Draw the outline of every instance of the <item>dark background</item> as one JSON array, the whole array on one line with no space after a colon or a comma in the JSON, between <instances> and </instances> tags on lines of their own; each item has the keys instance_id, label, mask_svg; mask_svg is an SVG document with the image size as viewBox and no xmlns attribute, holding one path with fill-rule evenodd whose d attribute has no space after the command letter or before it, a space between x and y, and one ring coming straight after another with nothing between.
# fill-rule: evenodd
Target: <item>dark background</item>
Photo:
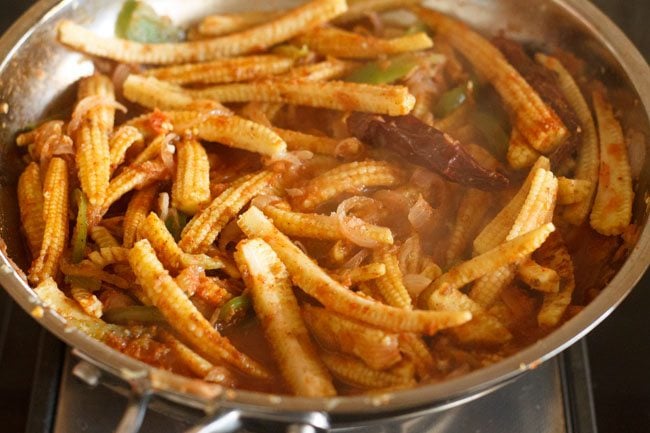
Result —
<instances>
[{"instance_id":1,"label":"dark background","mask_svg":"<svg viewBox=\"0 0 650 433\"><path fill-rule=\"evenodd\" d=\"M644 278L630 295L605 322L592 331L588 338L594 396L598 421L598 428L601 433L650 432L650 272ZM34 321L10 300L4 291L0 290L0 331L7 328L17 331L6 334L0 332L0 431L10 433L24 431L30 400L31 384L37 356L37 349L41 331ZM650 59L650 0L594 0L595 4L615 21L648 59ZM4 32L15 19L35 1L31 0L0 0L0 33Z\"/></svg>"}]
</instances>

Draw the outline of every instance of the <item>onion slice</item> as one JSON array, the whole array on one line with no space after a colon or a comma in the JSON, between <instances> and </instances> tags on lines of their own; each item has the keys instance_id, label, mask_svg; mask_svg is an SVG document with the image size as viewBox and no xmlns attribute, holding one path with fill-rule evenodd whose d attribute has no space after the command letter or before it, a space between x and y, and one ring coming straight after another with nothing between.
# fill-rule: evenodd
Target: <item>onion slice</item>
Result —
<instances>
[{"instance_id":1,"label":"onion slice","mask_svg":"<svg viewBox=\"0 0 650 433\"><path fill-rule=\"evenodd\" d=\"M345 200L340 203L336 212L341 232L348 240L359 246L366 248L374 248L380 245L378 241L370 237L368 233L368 226L366 222L355 216L349 216L348 213L355 207L376 203L376 201L370 198L361 196L356 196Z\"/></svg>"},{"instance_id":2,"label":"onion slice","mask_svg":"<svg viewBox=\"0 0 650 433\"><path fill-rule=\"evenodd\" d=\"M413 299L417 299L420 293L426 289L430 285L433 280L421 274L405 274L403 277L403 283L409 294Z\"/></svg>"},{"instance_id":3,"label":"onion slice","mask_svg":"<svg viewBox=\"0 0 650 433\"><path fill-rule=\"evenodd\" d=\"M82 121L89 111L97 107L108 107L117 109L126 113L127 111L126 107L109 97L96 95L91 95L80 100L77 104L72 114L70 124L69 122L67 132L71 137L75 133L81 124Z\"/></svg>"}]
</instances>

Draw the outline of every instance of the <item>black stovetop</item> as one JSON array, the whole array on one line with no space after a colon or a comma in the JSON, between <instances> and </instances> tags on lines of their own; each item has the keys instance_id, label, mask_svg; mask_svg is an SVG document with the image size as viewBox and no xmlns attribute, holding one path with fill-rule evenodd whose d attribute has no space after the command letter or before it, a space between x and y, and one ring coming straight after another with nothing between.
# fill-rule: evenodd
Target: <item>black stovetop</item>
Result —
<instances>
[{"instance_id":1,"label":"black stovetop","mask_svg":"<svg viewBox=\"0 0 650 433\"><path fill-rule=\"evenodd\" d=\"M650 328L648 319L650 315L650 272L648 272L635 289L607 320L588 335L587 342L597 424L599 433L640 432L650 432ZM15 304L8 297L4 291L0 290L0 431L9 433L29 431L50 431L49 419L29 419L30 409L32 414L52 412L45 405L52 404L47 395L57 391L51 387L59 381L43 381L41 378L61 374L59 369L41 360L63 358L63 347ZM594 0L595 4L607 13L642 51L646 58L650 60L650 32L647 27L650 17L650 0ZM1 0L0 33L4 32L13 21L35 1L32 0ZM39 356L39 351L47 352L48 356ZM37 370L47 374L34 375Z\"/></svg>"}]
</instances>

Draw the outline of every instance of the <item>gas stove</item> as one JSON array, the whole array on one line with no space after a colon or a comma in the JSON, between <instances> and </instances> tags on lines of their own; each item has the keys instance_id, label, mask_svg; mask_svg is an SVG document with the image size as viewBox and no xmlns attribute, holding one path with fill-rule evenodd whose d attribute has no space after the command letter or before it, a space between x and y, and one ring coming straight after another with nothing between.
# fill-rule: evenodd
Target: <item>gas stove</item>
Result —
<instances>
[{"instance_id":1,"label":"gas stove","mask_svg":"<svg viewBox=\"0 0 650 433\"><path fill-rule=\"evenodd\" d=\"M373 432L482 432L571 433L594 432L650 432L650 374L647 367L650 357L650 330L647 317L650 310L650 272L646 274L635 289L614 313L584 339L558 356L494 392L466 404L435 414L402 421L387 421L367 426L344 427L335 431L354 433ZM0 289L0 432L52 433L91 432L101 433L114 431L127 404L127 398L120 390L119 384L112 387L90 385L81 380L84 366L74 354L27 315ZM646 57L650 59L650 33L646 28L650 15L650 0L632 0L625 2L613 0L594 0L595 4L607 13L628 35ZM182 415L170 404L153 400L140 432L183 432L200 420L201 414L184 411ZM34 1L4 0L0 18L0 34Z\"/></svg>"}]
</instances>

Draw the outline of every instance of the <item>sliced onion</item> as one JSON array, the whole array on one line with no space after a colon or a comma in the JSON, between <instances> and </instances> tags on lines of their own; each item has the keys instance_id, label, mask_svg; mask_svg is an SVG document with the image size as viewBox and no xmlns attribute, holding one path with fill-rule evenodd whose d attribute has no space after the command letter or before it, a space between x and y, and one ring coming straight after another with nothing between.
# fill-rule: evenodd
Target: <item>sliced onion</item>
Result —
<instances>
[{"instance_id":1,"label":"sliced onion","mask_svg":"<svg viewBox=\"0 0 650 433\"><path fill-rule=\"evenodd\" d=\"M408 199L406 196L395 191L389 190L379 190L372 196L377 200L383 203L386 208L401 212L405 214L410 210L410 207Z\"/></svg>"},{"instance_id":2,"label":"sliced onion","mask_svg":"<svg viewBox=\"0 0 650 433\"><path fill-rule=\"evenodd\" d=\"M295 240L292 242L304 253L308 255L309 253L306 247L301 241Z\"/></svg>"},{"instance_id":3,"label":"sliced onion","mask_svg":"<svg viewBox=\"0 0 650 433\"><path fill-rule=\"evenodd\" d=\"M421 248L420 239L418 235L413 235L404 241L399 251L398 256L399 265L400 269L403 273L407 273L409 270L407 264L412 256L416 255L419 257L421 253Z\"/></svg>"},{"instance_id":4,"label":"sliced onion","mask_svg":"<svg viewBox=\"0 0 650 433\"><path fill-rule=\"evenodd\" d=\"M414 170L410 180L410 184L411 183L417 187L426 190L430 189L433 185L439 181L439 177L434 173L424 168L420 167L416 167Z\"/></svg>"},{"instance_id":5,"label":"sliced onion","mask_svg":"<svg viewBox=\"0 0 650 433\"><path fill-rule=\"evenodd\" d=\"M366 249L362 249L353 256L346 262L342 266L342 268L347 269L353 269L359 267L368 256L370 252Z\"/></svg>"},{"instance_id":6,"label":"sliced onion","mask_svg":"<svg viewBox=\"0 0 650 433\"><path fill-rule=\"evenodd\" d=\"M111 77L113 84L116 93L123 94L123 85L126 80L130 74L134 73L136 74L142 72L142 69L136 65L120 63L114 69Z\"/></svg>"},{"instance_id":7,"label":"sliced onion","mask_svg":"<svg viewBox=\"0 0 650 433\"><path fill-rule=\"evenodd\" d=\"M408 292L413 299L417 298L421 292L429 286L433 280L421 274L405 274L403 277L403 283Z\"/></svg>"},{"instance_id":8,"label":"sliced onion","mask_svg":"<svg viewBox=\"0 0 650 433\"><path fill-rule=\"evenodd\" d=\"M408 219L412 226L418 231L432 223L435 212L433 208L429 204L421 195L416 202L409 211L408 215Z\"/></svg>"},{"instance_id":9,"label":"sliced onion","mask_svg":"<svg viewBox=\"0 0 650 433\"><path fill-rule=\"evenodd\" d=\"M351 137L339 141L335 148L334 152L335 156L340 157L348 157L357 155L362 151L363 145L357 138Z\"/></svg>"},{"instance_id":10,"label":"sliced onion","mask_svg":"<svg viewBox=\"0 0 650 433\"><path fill-rule=\"evenodd\" d=\"M256 207L262 210L268 206L278 202L282 201L282 198L274 195L258 195L251 200L251 205Z\"/></svg>"},{"instance_id":11,"label":"sliced onion","mask_svg":"<svg viewBox=\"0 0 650 433\"><path fill-rule=\"evenodd\" d=\"M345 200L340 203L337 209L337 216L339 223L339 227L343 236L355 244L365 248L374 248L378 246L379 242L369 237L367 233L367 223L358 217L347 215L353 208L370 204L374 204L376 200L366 197L360 196L356 196Z\"/></svg>"},{"instance_id":12,"label":"sliced onion","mask_svg":"<svg viewBox=\"0 0 650 433\"><path fill-rule=\"evenodd\" d=\"M314 156L313 152L305 150L298 150L294 151L284 152L269 159L265 161L266 165L272 164L280 162L285 162L294 168L301 166L303 162L310 159Z\"/></svg>"},{"instance_id":13,"label":"sliced onion","mask_svg":"<svg viewBox=\"0 0 650 433\"><path fill-rule=\"evenodd\" d=\"M168 192L164 192L159 194L157 202L159 216L162 221L166 220L169 214L170 198Z\"/></svg>"},{"instance_id":14,"label":"sliced onion","mask_svg":"<svg viewBox=\"0 0 650 433\"><path fill-rule=\"evenodd\" d=\"M302 189L298 188L286 188L285 190L286 194L290 197L296 197L300 196L304 194L304 192Z\"/></svg>"},{"instance_id":15,"label":"sliced onion","mask_svg":"<svg viewBox=\"0 0 650 433\"><path fill-rule=\"evenodd\" d=\"M80 100L77 104L72 114L70 123L68 125L68 135L73 135L79 127L86 114L91 110L97 107L108 107L117 109L126 113L127 111L126 107L111 98L105 96L91 95Z\"/></svg>"}]
</instances>

